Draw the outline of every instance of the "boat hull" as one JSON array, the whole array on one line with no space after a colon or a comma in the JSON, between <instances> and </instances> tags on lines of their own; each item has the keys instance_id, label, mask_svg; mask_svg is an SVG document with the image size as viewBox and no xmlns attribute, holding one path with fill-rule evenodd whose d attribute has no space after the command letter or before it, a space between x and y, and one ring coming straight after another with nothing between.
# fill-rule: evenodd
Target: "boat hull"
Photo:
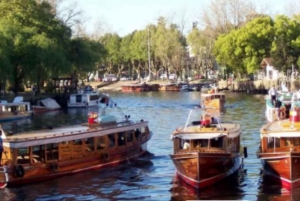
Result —
<instances>
[{"instance_id":1,"label":"boat hull","mask_svg":"<svg viewBox=\"0 0 300 201\"><path fill-rule=\"evenodd\" d=\"M271 176L278 180L280 180L282 186L288 189L291 189L300 186L300 153L294 152L278 153L274 152L276 153L262 153L258 154L258 158L260 158L264 169L264 171L266 174Z\"/></svg>"},{"instance_id":2,"label":"boat hull","mask_svg":"<svg viewBox=\"0 0 300 201\"><path fill-rule=\"evenodd\" d=\"M204 101L203 104L205 107L210 108L218 108L220 109L224 108L225 100L219 99L213 99L209 101Z\"/></svg>"},{"instance_id":3,"label":"boat hull","mask_svg":"<svg viewBox=\"0 0 300 201\"><path fill-rule=\"evenodd\" d=\"M26 118L30 118L32 116L32 112L19 112L16 114L14 114L10 112L11 113L2 113L0 116L0 122L5 122L17 120Z\"/></svg>"},{"instance_id":4,"label":"boat hull","mask_svg":"<svg viewBox=\"0 0 300 201\"><path fill-rule=\"evenodd\" d=\"M240 153L233 154L229 153L199 153L181 154L177 154L171 155L172 160L176 168L176 172L179 177L188 184L196 188L202 188L213 184L234 173L239 169L241 165L240 158Z\"/></svg>"},{"instance_id":5,"label":"boat hull","mask_svg":"<svg viewBox=\"0 0 300 201\"><path fill-rule=\"evenodd\" d=\"M29 166L24 166L24 177L16 177L16 167L10 166L4 166L6 165L0 167L0 188L11 187L43 181L64 176L71 175L92 170L96 170L104 168L116 166L116 165L127 162L130 160L134 160L144 155L147 151L147 142L143 143L138 146L133 146L129 149L125 147L120 149L112 154L107 151L102 153L101 155L90 157L85 157L84 159L65 162L54 162L50 164L37 164ZM151 135L150 134L149 139L150 139ZM105 154L110 153L107 155Z\"/></svg>"},{"instance_id":6,"label":"boat hull","mask_svg":"<svg viewBox=\"0 0 300 201\"><path fill-rule=\"evenodd\" d=\"M33 110L32 108L33 113L40 113L44 112L55 111L60 110L60 108L49 108L41 106L33 106Z\"/></svg>"}]
</instances>

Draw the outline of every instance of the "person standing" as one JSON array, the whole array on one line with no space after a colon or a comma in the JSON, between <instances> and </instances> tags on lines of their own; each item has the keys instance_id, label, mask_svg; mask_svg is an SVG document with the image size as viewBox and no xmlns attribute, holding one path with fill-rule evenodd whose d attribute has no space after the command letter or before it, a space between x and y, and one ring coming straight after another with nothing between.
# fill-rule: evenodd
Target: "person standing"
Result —
<instances>
[{"instance_id":1,"label":"person standing","mask_svg":"<svg viewBox=\"0 0 300 201\"><path fill-rule=\"evenodd\" d=\"M275 103L274 106L276 110L277 119L281 119L285 118L285 116L281 116L280 113L280 109L282 104L280 100L276 97Z\"/></svg>"},{"instance_id":2,"label":"person standing","mask_svg":"<svg viewBox=\"0 0 300 201\"><path fill-rule=\"evenodd\" d=\"M275 105L276 99L277 89L276 91L274 84L269 91L269 94L271 99L271 103L274 105Z\"/></svg>"}]
</instances>

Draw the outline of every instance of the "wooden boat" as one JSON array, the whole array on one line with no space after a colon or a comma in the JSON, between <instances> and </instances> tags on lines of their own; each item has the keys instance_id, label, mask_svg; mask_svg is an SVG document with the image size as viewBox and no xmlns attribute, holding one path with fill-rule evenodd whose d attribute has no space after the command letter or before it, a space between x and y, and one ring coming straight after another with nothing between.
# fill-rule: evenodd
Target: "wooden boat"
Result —
<instances>
[{"instance_id":1,"label":"wooden boat","mask_svg":"<svg viewBox=\"0 0 300 201\"><path fill-rule=\"evenodd\" d=\"M260 158L266 174L270 175L277 179L281 181L282 186L288 189L300 186L300 121L300 111L299 106L293 106L290 111L290 115L288 119L286 119L270 122L263 126L260 130L260 147L257 153L257 157Z\"/></svg>"},{"instance_id":2,"label":"wooden boat","mask_svg":"<svg viewBox=\"0 0 300 201\"><path fill-rule=\"evenodd\" d=\"M241 166L241 159L242 155L240 151L240 142L241 128L239 124L233 123L221 123L218 117L199 109L193 109L190 113L187 121L184 127L176 129L171 136L173 140L173 154L170 155L176 169L177 175L188 184L196 188L201 188L212 184L236 172ZM203 118L199 121L190 121L194 115L198 119ZM245 157L247 157L247 153L245 148Z\"/></svg>"},{"instance_id":3,"label":"wooden boat","mask_svg":"<svg viewBox=\"0 0 300 201\"><path fill-rule=\"evenodd\" d=\"M32 107L33 113L47 112L49 111L60 110L61 108L61 107L54 99L50 98L46 98L46 99L41 100L37 102L37 105L33 105Z\"/></svg>"},{"instance_id":4,"label":"wooden boat","mask_svg":"<svg viewBox=\"0 0 300 201\"><path fill-rule=\"evenodd\" d=\"M12 101L14 102L9 103L6 101L2 100L0 103L0 122L11 121L20 119L27 118L31 117L32 113L31 106L30 102L23 102L23 98L22 96L18 96Z\"/></svg>"},{"instance_id":5,"label":"wooden boat","mask_svg":"<svg viewBox=\"0 0 300 201\"><path fill-rule=\"evenodd\" d=\"M214 88L206 93L202 91L201 94L201 98L200 105L205 107L214 108L223 109L224 107L225 101L226 103L225 97L225 93L216 91Z\"/></svg>"},{"instance_id":6,"label":"wooden boat","mask_svg":"<svg viewBox=\"0 0 300 201\"><path fill-rule=\"evenodd\" d=\"M180 91L181 89L182 88L180 84L174 83L168 83L164 84L160 84L160 86L158 90L161 91Z\"/></svg>"},{"instance_id":7,"label":"wooden boat","mask_svg":"<svg viewBox=\"0 0 300 201\"><path fill-rule=\"evenodd\" d=\"M106 106L99 115L95 111L89 114L88 122L79 125L67 126L56 128L49 128L42 130L9 135L1 128L4 149L0 169L0 187L16 186L25 184L54 178L90 170L113 166L126 161L138 158L147 151L147 142L151 139L152 133L148 127L148 122L143 120L137 121L133 121L129 120L130 116L126 115L119 118L106 112L109 110L119 109Z\"/></svg>"},{"instance_id":8,"label":"wooden boat","mask_svg":"<svg viewBox=\"0 0 300 201\"><path fill-rule=\"evenodd\" d=\"M122 91L125 92L138 92L151 91L151 88L148 84L144 83L129 83L131 84L122 85Z\"/></svg>"}]
</instances>

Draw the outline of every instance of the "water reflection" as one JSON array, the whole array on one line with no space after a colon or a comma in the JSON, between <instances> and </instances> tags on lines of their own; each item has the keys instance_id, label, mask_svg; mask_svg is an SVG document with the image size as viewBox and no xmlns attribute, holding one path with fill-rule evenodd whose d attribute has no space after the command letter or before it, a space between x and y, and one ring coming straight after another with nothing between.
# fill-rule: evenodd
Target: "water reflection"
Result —
<instances>
[{"instance_id":1,"label":"water reflection","mask_svg":"<svg viewBox=\"0 0 300 201\"><path fill-rule=\"evenodd\" d=\"M244 184L244 178L246 175L244 170L241 170L230 176L218 182L213 185L200 189L193 188L181 179L176 175L174 176L172 181L173 185L171 189L172 194L171 201L192 200L218 200L221 198L225 200L241 200L244 196L244 192L242 188Z\"/></svg>"},{"instance_id":2,"label":"water reflection","mask_svg":"<svg viewBox=\"0 0 300 201\"><path fill-rule=\"evenodd\" d=\"M260 173L262 166L256 155L260 140L259 129L266 122L264 114L265 108L263 95L251 95L231 93L226 93L226 113L221 113L221 117L224 121L240 123L242 128L242 144L248 148L248 158L244 160L247 174L229 181L225 180L213 186L198 191L181 183L174 178L175 168L169 156L173 150L170 135L175 129L185 123L190 109L199 106L200 92L180 93L169 92L125 93L115 92L110 94L114 100L123 110L125 114L130 115L132 120L138 120L143 119L149 121L149 127L154 134L148 145L149 151L153 154L136 163L131 162L112 168L87 172L30 185L16 188L3 189L0 193L1 200L9 201L22 200L119 200L143 200L152 201L166 200L207 199L218 200L222 199L243 200L296 200L300 198L300 189L294 189L291 193L272 183L265 182L269 180L264 178ZM28 119L6 124L8 129L19 126L16 131L40 128L49 125L55 127L63 125L72 125L86 121L89 110L94 111L95 108L83 109L70 109L66 111L58 111L41 115L36 115Z\"/></svg>"}]
</instances>

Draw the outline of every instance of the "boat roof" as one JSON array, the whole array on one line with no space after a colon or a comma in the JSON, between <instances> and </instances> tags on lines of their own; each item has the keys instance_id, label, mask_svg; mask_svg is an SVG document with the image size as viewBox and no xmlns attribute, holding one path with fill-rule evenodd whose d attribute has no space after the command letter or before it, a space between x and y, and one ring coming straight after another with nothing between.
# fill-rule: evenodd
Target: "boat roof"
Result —
<instances>
[{"instance_id":1,"label":"boat roof","mask_svg":"<svg viewBox=\"0 0 300 201\"><path fill-rule=\"evenodd\" d=\"M173 138L179 138L188 140L203 139L211 139L226 136L229 138L235 138L241 134L241 128L239 124L233 123L220 123L222 124L215 125L211 127L199 127L199 125L191 126L188 127L184 129L180 129L176 130L173 134Z\"/></svg>"},{"instance_id":2,"label":"boat roof","mask_svg":"<svg viewBox=\"0 0 300 201\"><path fill-rule=\"evenodd\" d=\"M282 137L300 137L300 122L292 122L288 119L284 119L284 120L270 122L261 127L260 132L262 136L267 137L275 137L279 138Z\"/></svg>"},{"instance_id":3,"label":"boat roof","mask_svg":"<svg viewBox=\"0 0 300 201\"><path fill-rule=\"evenodd\" d=\"M222 92L217 92L215 93L201 93L201 96L206 97L218 95L223 96L226 94Z\"/></svg>"},{"instance_id":4,"label":"boat roof","mask_svg":"<svg viewBox=\"0 0 300 201\"><path fill-rule=\"evenodd\" d=\"M17 102L13 103L0 103L0 106L9 106L7 107L15 106L30 105L30 102Z\"/></svg>"},{"instance_id":5,"label":"boat roof","mask_svg":"<svg viewBox=\"0 0 300 201\"><path fill-rule=\"evenodd\" d=\"M74 140L106 135L112 133L121 132L130 130L144 127L148 125L147 121L134 122L132 121L125 121L117 123L108 125L94 124L90 126L87 124L83 124L54 128L50 128L36 131L20 133L9 136L2 131L3 144L7 147L18 148L26 147L31 146L35 146L53 143L57 143L61 142Z\"/></svg>"}]
</instances>

